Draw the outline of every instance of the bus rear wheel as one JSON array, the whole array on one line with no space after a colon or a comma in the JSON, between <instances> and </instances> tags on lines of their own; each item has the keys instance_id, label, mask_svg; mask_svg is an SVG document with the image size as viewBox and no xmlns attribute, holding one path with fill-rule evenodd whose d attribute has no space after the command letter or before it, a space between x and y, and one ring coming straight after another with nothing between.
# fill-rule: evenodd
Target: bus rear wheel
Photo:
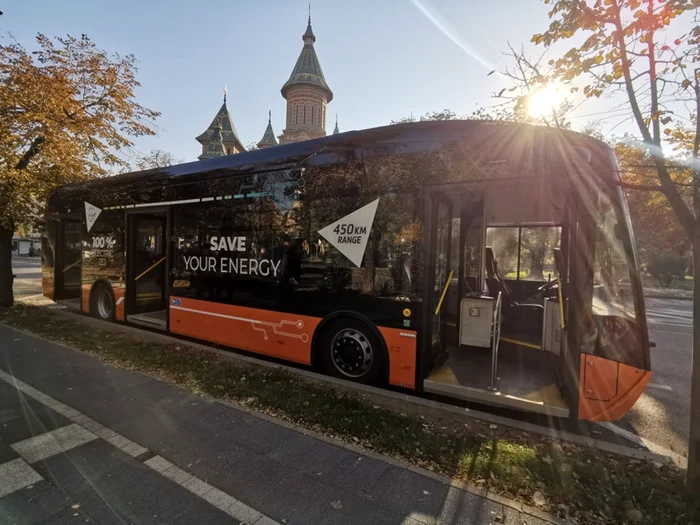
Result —
<instances>
[{"instance_id":1,"label":"bus rear wheel","mask_svg":"<svg viewBox=\"0 0 700 525\"><path fill-rule=\"evenodd\" d=\"M366 384L377 385L381 383L385 363L384 352L379 340L368 325L361 321L350 318L343 318L332 322L324 331L320 343L320 360L324 372L329 375Z\"/></svg>"},{"instance_id":2,"label":"bus rear wheel","mask_svg":"<svg viewBox=\"0 0 700 525\"><path fill-rule=\"evenodd\" d=\"M105 320L114 320L115 314L115 301L113 292L110 286L105 283L99 283L93 291L91 298L90 314L97 318Z\"/></svg>"}]
</instances>

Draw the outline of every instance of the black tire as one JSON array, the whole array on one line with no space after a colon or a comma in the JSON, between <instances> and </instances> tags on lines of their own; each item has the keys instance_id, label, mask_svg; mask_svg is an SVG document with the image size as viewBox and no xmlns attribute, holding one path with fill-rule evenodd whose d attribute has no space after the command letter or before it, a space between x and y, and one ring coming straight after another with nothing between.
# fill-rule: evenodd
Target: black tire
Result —
<instances>
[{"instance_id":1,"label":"black tire","mask_svg":"<svg viewBox=\"0 0 700 525\"><path fill-rule=\"evenodd\" d=\"M381 385L385 381L386 360L384 347L374 331L365 323L355 318L345 317L333 321L325 328L319 342L320 362L323 372L332 376L365 384L376 385Z\"/></svg>"},{"instance_id":2,"label":"black tire","mask_svg":"<svg viewBox=\"0 0 700 525\"><path fill-rule=\"evenodd\" d=\"M115 314L116 308L114 294L110 285L103 282L97 284L93 289L91 296L90 307L90 312L92 316L99 319L113 321L115 318Z\"/></svg>"}]
</instances>

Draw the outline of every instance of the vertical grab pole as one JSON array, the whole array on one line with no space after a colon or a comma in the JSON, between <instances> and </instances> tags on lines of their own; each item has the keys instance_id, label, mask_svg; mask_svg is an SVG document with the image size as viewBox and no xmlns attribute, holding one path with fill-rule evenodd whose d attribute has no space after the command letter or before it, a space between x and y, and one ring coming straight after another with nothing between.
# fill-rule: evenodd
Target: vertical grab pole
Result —
<instances>
[{"instance_id":1,"label":"vertical grab pole","mask_svg":"<svg viewBox=\"0 0 700 525\"><path fill-rule=\"evenodd\" d=\"M491 374L489 390L493 391L497 391L496 383L497 379L498 355L498 348L500 340L501 305L502 293L499 291L493 313L492 342L492 353Z\"/></svg>"}]
</instances>

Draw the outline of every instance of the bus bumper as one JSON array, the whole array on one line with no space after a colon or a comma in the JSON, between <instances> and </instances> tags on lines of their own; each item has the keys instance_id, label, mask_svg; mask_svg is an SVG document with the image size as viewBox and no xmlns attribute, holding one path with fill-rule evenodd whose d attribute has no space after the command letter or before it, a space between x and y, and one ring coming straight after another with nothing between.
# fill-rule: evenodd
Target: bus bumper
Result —
<instances>
[{"instance_id":1,"label":"bus bumper","mask_svg":"<svg viewBox=\"0 0 700 525\"><path fill-rule=\"evenodd\" d=\"M652 372L604 358L582 353L580 360L579 402L578 413L579 419L594 421L612 421L620 419L629 411L643 392L652 376Z\"/></svg>"}]
</instances>

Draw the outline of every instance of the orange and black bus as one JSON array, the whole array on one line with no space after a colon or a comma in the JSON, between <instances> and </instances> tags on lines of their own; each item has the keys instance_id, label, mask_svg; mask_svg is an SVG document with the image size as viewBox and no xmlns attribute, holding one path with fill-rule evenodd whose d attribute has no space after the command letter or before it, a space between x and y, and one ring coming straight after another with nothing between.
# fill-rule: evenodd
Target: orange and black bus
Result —
<instances>
[{"instance_id":1,"label":"orange and black bus","mask_svg":"<svg viewBox=\"0 0 700 525\"><path fill-rule=\"evenodd\" d=\"M538 126L486 121L447 121L393 125L162 168L87 181L60 187L49 198L43 247L43 288L46 296L103 319L133 324L306 365L347 380L397 387L553 415L588 420L614 420L624 415L640 396L651 376L649 345L641 285L630 224L615 157L607 144L576 133Z\"/></svg>"}]
</instances>

